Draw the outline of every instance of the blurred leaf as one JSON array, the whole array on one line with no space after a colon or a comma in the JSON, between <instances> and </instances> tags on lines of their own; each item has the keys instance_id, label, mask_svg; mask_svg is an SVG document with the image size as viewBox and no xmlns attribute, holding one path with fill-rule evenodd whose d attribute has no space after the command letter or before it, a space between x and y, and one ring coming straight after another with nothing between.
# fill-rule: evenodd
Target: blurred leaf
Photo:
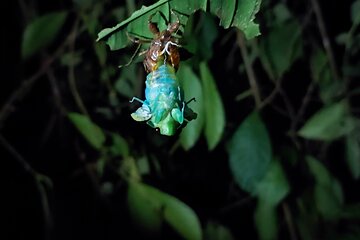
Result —
<instances>
[{"instance_id":1,"label":"blurred leaf","mask_svg":"<svg viewBox=\"0 0 360 240\"><path fill-rule=\"evenodd\" d=\"M105 39L111 50L115 50L123 48L129 44L126 36L126 32L139 36L152 39L152 35L146 23L148 20L150 15L160 11L168 20L171 16L170 9L176 12L182 25L185 26L189 16L199 10L207 11L207 0L161 0L148 7L143 6L140 10L136 11L127 19L113 27L104 29L99 33L97 41ZM220 24L227 28L231 25L232 26L237 27L244 32L245 36L249 39L254 37L260 34L258 25L253 22L255 15L258 11L260 6L260 0L237 0L236 4L234 0L229 1L212 0L210 7L210 11L215 14L220 18L221 22ZM157 16L152 20L160 24L160 29L162 30L166 28L164 21L160 16Z\"/></svg>"},{"instance_id":2,"label":"blurred leaf","mask_svg":"<svg viewBox=\"0 0 360 240\"><path fill-rule=\"evenodd\" d=\"M90 9L93 4L95 3L95 0L73 0L74 4L79 7L83 9Z\"/></svg>"},{"instance_id":3,"label":"blurred leaf","mask_svg":"<svg viewBox=\"0 0 360 240\"><path fill-rule=\"evenodd\" d=\"M137 66L133 64L132 64L128 66L127 67L125 72L125 70L121 71L120 75L116 81L114 85L115 88L117 92L126 97L131 98L135 95L135 81L138 81Z\"/></svg>"},{"instance_id":4,"label":"blurred leaf","mask_svg":"<svg viewBox=\"0 0 360 240\"><path fill-rule=\"evenodd\" d=\"M207 224L204 231L204 239L209 240L233 240L235 239L229 229L222 225L218 223L211 221L207 223Z\"/></svg>"},{"instance_id":5,"label":"blurred leaf","mask_svg":"<svg viewBox=\"0 0 360 240\"><path fill-rule=\"evenodd\" d=\"M260 59L265 69L270 77L274 80L281 78L284 73L289 70L291 66L302 54L302 48L301 27L296 21L292 20L293 21L288 21L280 25L273 26L270 32L267 36L260 39Z\"/></svg>"},{"instance_id":6,"label":"blurred leaf","mask_svg":"<svg viewBox=\"0 0 360 240\"><path fill-rule=\"evenodd\" d=\"M106 62L107 54L106 47L104 43L99 43L94 45L95 52L98 58L100 65L100 66L104 67Z\"/></svg>"},{"instance_id":7,"label":"blurred leaf","mask_svg":"<svg viewBox=\"0 0 360 240\"><path fill-rule=\"evenodd\" d=\"M47 14L37 18L28 25L25 29L23 36L21 49L22 57L23 59L27 59L36 53L50 45L55 39L65 21L67 16L67 12L62 11L60 12L56 12Z\"/></svg>"},{"instance_id":8,"label":"blurred leaf","mask_svg":"<svg viewBox=\"0 0 360 240\"><path fill-rule=\"evenodd\" d=\"M329 106L326 106L321 109L311 117L307 121L304 125L299 131L298 134L303 137L309 139L328 141L331 141L344 135L353 129L354 125L353 120L349 117L348 110L348 106L345 100L335 103Z\"/></svg>"},{"instance_id":9,"label":"blurred leaf","mask_svg":"<svg viewBox=\"0 0 360 240\"><path fill-rule=\"evenodd\" d=\"M253 112L244 120L238 128L227 146L229 157L230 168L237 184L243 189L251 193L256 194L257 192L256 186L263 178L268 170L268 168L272 158L272 153L270 139L265 126L257 112Z\"/></svg>"},{"instance_id":10,"label":"blurred leaf","mask_svg":"<svg viewBox=\"0 0 360 240\"><path fill-rule=\"evenodd\" d=\"M358 1L354 1L351 7L351 17L354 25L355 24L360 24L360 0L356 0Z\"/></svg>"},{"instance_id":11,"label":"blurred leaf","mask_svg":"<svg viewBox=\"0 0 360 240\"><path fill-rule=\"evenodd\" d=\"M101 128L94 123L86 116L78 113L72 112L73 113L68 113L68 117L69 119L75 126L91 146L98 150L100 150L102 147L105 141L105 136Z\"/></svg>"},{"instance_id":12,"label":"blurred leaf","mask_svg":"<svg viewBox=\"0 0 360 240\"><path fill-rule=\"evenodd\" d=\"M311 156L307 156L306 158L309 168L315 179L314 196L315 203L320 214L326 219L337 219L340 215L342 210L343 198L342 190L340 185L338 181L334 179L325 167L317 160Z\"/></svg>"},{"instance_id":13,"label":"blurred leaf","mask_svg":"<svg viewBox=\"0 0 360 240\"><path fill-rule=\"evenodd\" d=\"M349 169L354 179L359 179L360 175L360 132L357 128L355 131L349 132L347 136L346 137L346 143L345 148L346 146L346 158Z\"/></svg>"},{"instance_id":14,"label":"blurred leaf","mask_svg":"<svg viewBox=\"0 0 360 240\"><path fill-rule=\"evenodd\" d=\"M110 147L110 151L113 156L120 156L125 157L129 156L129 148L127 142L123 137L116 133L113 133L111 134L112 138L112 144Z\"/></svg>"},{"instance_id":15,"label":"blurred leaf","mask_svg":"<svg viewBox=\"0 0 360 240\"><path fill-rule=\"evenodd\" d=\"M80 62L81 64L82 58L82 52L78 51L73 51L75 52L68 52L61 55L60 61L63 66L77 66Z\"/></svg>"},{"instance_id":16,"label":"blurred leaf","mask_svg":"<svg viewBox=\"0 0 360 240\"><path fill-rule=\"evenodd\" d=\"M225 116L223 104L214 79L206 63L202 62L200 65L200 73L203 85L203 95L205 111L205 136L207 140L209 150L214 149L219 142L222 136L224 130L225 124Z\"/></svg>"},{"instance_id":17,"label":"blurred leaf","mask_svg":"<svg viewBox=\"0 0 360 240\"><path fill-rule=\"evenodd\" d=\"M269 205L273 205L274 207L282 201L289 192L290 188L286 177L282 167L278 160L272 160L265 177L256 185L257 191L257 197Z\"/></svg>"},{"instance_id":18,"label":"blurred leaf","mask_svg":"<svg viewBox=\"0 0 360 240\"><path fill-rule=\"evenodd\" d=\"M181 144L185 150L188 150L194 146L199 138L204 125L204 100L202 94L202 87L198 78L191 69L186 63L182 63L177 73L177 76L183 89L185 96L185 102L192 98L195 98L196 102L190 103L192 110L197 113L197 119L188 124L182 131L180 135L180 140Z\"/></svg>"},{"instance_id":19,"label":"blurred leaf","mask_svg":"<svg viewBox=\"0 0 360 240\"><path fill-rule=\"evenodd\" d=\"M215 22L214 18L209 14L204 14L201 23L202 25L200 29L199 33L191 34L195 39L198 42L197 47L197 51L194 55L198 57L202 60L209 60L212 58L213 54L213 44L218 35L218 29Z\"/></svg>"},{"instance_id":20,"label":"blurred leaf","mask_svg":"<svg viewBox=\"0 0 360 240\"><path fill-rule=\"evenodd\" d=\"M138 158L136 163L137 163L138 170L141 175L149 174L150 173L150 169L149 160L147 156L145 155L143 156L139 158Z\"/></svg>"},{"instance_id":21,"label":"blurred leaf","mask_svg":"<svg viewBox=\"0 0 360 240\"><path fill-rule=\"evenodd\" d=\"M277 222L276 209L274 205L270 204L268 204L265 200L261 199L259 199L255 212L255 222L257 230L258 235L260 240L273 240L278 239L277 236L278 229Z\"/></svg>"},{"instance_id":22,"label":"blurred leaf","mask_svg":"<svg viewBox=\"0 0 360 240\"><path fill-rule=\"evenodd\" d=\"M337 81L333 78L326 54L323 50L317 49L315 53L311 56L310 60L310 64L312 75L313 80L318 84L320 90L320 94L321 100L325 103L331 103L340 96L344 89L345 84L343 82Z\"/></svg>"},{"instance_id":23,"label":"blurred leaf","mask_svg":"<svg viewBox=\"0 0 360 240\"><path fill-rule=\"evenodd\" d=\"M160 232L162 223L165 222L169 224L175 232L176 231L183 239L196 240L202 240L202 232L199 220L193 210L185 204L174 197L158 190L158 189L152 187L138 182L129 182L128 195L127 201L128 199L129 212L135 223L140 225L145 231L152 233L156 233Z\"/></svg>"},{"instance_id":24,"label":"blurred leaf","mask_svg":"<svg viewBox=\"0 0 360 240\"><path fill-rule=\"evenodd\" d=\"M291 19L292 16L289 10L284 3L278 3L273 9L275 17L276 17L278 23L281 23L286 21L290 19Z\"/></svg>"}]
</instances>

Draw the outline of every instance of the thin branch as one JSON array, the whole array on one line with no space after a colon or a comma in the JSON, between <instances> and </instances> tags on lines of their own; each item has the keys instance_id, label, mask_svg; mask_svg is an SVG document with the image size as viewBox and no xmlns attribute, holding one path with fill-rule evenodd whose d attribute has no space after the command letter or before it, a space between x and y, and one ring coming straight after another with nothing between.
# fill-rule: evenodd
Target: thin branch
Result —
<instances>
[{"instance_id":1,"label":"thin branch","mask_svg":"<svg viewBox=\"0 0 360 240\"><path fill-rule=\"evenodd\" d=\"M33 177L36 188L39 194L42 208L43 212L44 224L44 239L50 239L50 234L53 224L51 212L47 196L46 191L43 185L42 186L42 181L46 179L48 181L50 181L47 177L37 172L30 166L19 152L0 134L0 143L22 167L25 171Z\"/></svg>"},{"instance_id":2,"label":"thin branch","mask_svg":"<svg viewBox=\"0 0 360 240\"><path fill-rule=\"evenodd\" d=\"M295 118L292 122L291 127L290 126L291 131L296 131L297 127L298 124L303 116L308 105L311 99L311 96L313 92L315 89L316 84L313 80L309 85L307 89L307 91L302 101L302 103L297 113Z\"/></svg>"},{"instance_id":3,"label":"thin branch","mask_svg":"<svg viewBox=\"0 0 360 240\"><path fill-rule=\"evenodd\" d=\"M249 82L250 87L252 91L257 109L261 108L260 107L261 102L261 98L258 85L257 82L255 73L252 67L252 66L246 46L244 37L242 33L238 30L237 33L237 41L240 48L245 67Z\"/></svg>"},{"instance_id":4,"label":"thin branch","mask_svg":"<svg viewBox=\"0 0 360 240\"><path fill-rule=\"evenodd\" d=\"M84 104L80 95L77 88L76 83L74 68L74 64L70 63L68 69L68 79L70 90L74 98L76 104L81 112L85 115L89 115ZM70 35L70 52L74 52L75 50L75 45L78 27L79 23L79 19L78 21L77 19L75 24L74 29Z\"/></svg>"},{"instance_id":5,"label":"thin branch","mask_svg":"<svg viewBox=\"0 0 360 240\"><path fill-rule=\"evenodd\" d=\"M259 109L265 108L264 107L272 102L275 97L279 92L279 91L281 88L282 78L281 78L276 81L275 82L275 86L273 90L268 97L265 98L261 103L259 107Z\"/></svg>"},{"instance_id":6,"label":"thin branch","mask_svg":"<svg viewBox=\"0 0 360 240\"><path fill-rule=\"evenodd\" d=\"M334 55L327 32L324 20L322 14L320 6L317 0L311 0L311 3L316 16L318 26L322 39L323 45L324 47L329 61L330 67L336 80L340 79L339 75L339 71L338 71Z\"/></svg>"},{"instance_id":7,"label":"thin branch","mask_svg":"<svg viewBox=\"0 0 360 240\"><path fill-rule=\"evenodd\" d=\"M285 220L287 224L289 230L290 238L292 240L296 240L298 239L296 233L294 224L290 209L289 210L289 206L285 203L283 203L282 206L284 212L285 218Z\"/></svg>"},{"instance_id":8,"label":"thin branch","mask_svg":"<svg viewBox=\"0 0 360 240\"><path fill-rule=\"evenodd\" d=\"M12 93L3 106L0 111L0 129L3 127L4 123L12 112L14 111L16 102L22 100L30 90L33 85L45 74L46 74L49 68L53 63L61 54L68 43L69 41L69 36L63 43L54 53L54 54L45 59L44 60L41 65L40 69L33 75L29 78L22 81L21 85Z\"/></svg>"}]
</instances>

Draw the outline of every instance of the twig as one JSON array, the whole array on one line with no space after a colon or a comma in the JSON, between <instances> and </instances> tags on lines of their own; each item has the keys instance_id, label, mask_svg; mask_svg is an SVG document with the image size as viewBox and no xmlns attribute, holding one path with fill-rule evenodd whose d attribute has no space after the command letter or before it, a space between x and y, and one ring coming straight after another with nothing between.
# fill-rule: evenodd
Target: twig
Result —
<instances>
[{"instance_id":1,"label":"twig","mask_svg":"<svg viewBox=\"0 0 360 240\"><path fill-rule=\"evenodd\" d=\"M330 67L336 80L340 80L339 74L334 56L334 55L330 42L326 29L326 28L322 14L319 4L317 0L311 0L311 3L316 16L318 27L319 28L322 39L323 45L324 47L329 61Z\"/></svg>"},{"instance_id":2,"label":"twig","mask_svg":"<svg viewBox=\"0 0 360 240\"><path fill-rule=\"evenodd\" d=\"M238 29L237 34L237 41L240 48L245 67L249 82L250 87L252 91L257 109L261 108L260 107L261 102L261 98L258 85L257 83L256 76L252 67L252 65L250 61L248 52L245 44L245 40L243 35Z\"/></svg>"},{"instance_id":3,"label":"twig","mask_svg":"<svg viewBox=\"0 0 360 240\"><path fill-rule=\"evenodd\" d=\"M81 112L86 115L89 115L84 104L80 95L77 88L76 83L74 68L74 64L72 63L70 63L68 69L68 78L70 90L74 98L76 104ZM78 25L79 25L79 20L76 20L74 27L74 29L70 35L70 46L69 48L71 52L74 52Z\"/></svg>"},{"instance_id":4,"label":"twig","mask_svg":"<svg viewBox=\"0 0 360 240\"><path fill-rule=\"evenodd\" d=\"M259 108L260 109L264 108L265 106L271 103L281 88L281 86L282 78L281 78L276 81L275 82L275 87L268 97L263 100L260 105Z\"/></svg>"},{"instance_id":5,"label":"twig","mask_svg":"<svg viewBox=\"0 0 360 240\"><path fill-rule=\"evenodd\" d=\"M292 122L291 127L290 126L291 131L296 131L297 125L300 121L305 112L306 109L311 99L312 92L316 89L315 88L316 85L314 81L312 81L309 85L307 89L307 91L302 101L302 103L297 113L295 118Z\"/></svg>"},{"instance_id":6,"label":"twig","mask_svg":"<svg viewBox=\"0 0 360 240\"><path fill-rule=\"evenodd\" d=\"M50 234L53 224L50 208L46 192L41 182L43 178L44 179L50 180L48 178L40 174L33 169L26 161L18 151L0 134L0 143L13 157L23 168L23 169L33 177L35 184L36 187L39 194L42 208L43 212L44 224L44 239L50 239Z\"/></svg>"},{"instance_id":7,"label":"twig","mask_svg":"<svg viewBox=\"0 0 360 240\"><path fill-rule=\"evenodd\" d=\"M286 222L289 230L290 238L292 240L296 240L298 239L296 233L294 225L289 207L286 203L283 203L282 206L284 213Z\"/></svg>"},{"instance_id":8,"label":"twig","mask_svg":"<svg viewBox=\"0 0 360 240\"><path fill-rule=\"evenodd\" d=\"M29 78L22 81L21 85L15 90L7 100L3 106L0 111L0 129L3 127L4 123L10 114L13 112L15 103L18 101L22 100L29 91L32 86L45 74L46 74L49 68L53 63L60 55L69 41L69 36L63 43L54 53L54 54L47 58L43 61L39 70L33 75Z\"/></svg>"}]
</instances>

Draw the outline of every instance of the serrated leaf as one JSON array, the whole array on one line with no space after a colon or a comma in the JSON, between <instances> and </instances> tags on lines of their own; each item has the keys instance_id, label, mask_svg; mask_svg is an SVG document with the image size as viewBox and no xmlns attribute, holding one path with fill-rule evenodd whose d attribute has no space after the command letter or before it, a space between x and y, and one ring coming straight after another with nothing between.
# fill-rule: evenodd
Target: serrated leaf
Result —
<instances>
[{"instance_id":1,"label":"serrated leaf","mask_svg":"<svg viewBox=\"0 0 360 240\"><path fill-rule=\"evenodd\" d=\"M237 184L243 189L251 193L256 194L257 192L256 186L264 177L267 171L272 158L272 153L270 139L265 126L257 112L254 112L245 119L237 129L227 146L227 150L229 155L229 162L231 171Z\"/></svg>"},{"instance_id":2,"label":"serrated leaf","mask_svg":"<svg viewBox=\"0 0 360 240\"><path fill-rule=\"evenodd\" d=\"M26 27L23 36L21 49L22 57L23 59L27 59L39 51L45 48L51 44L55 39L65 21L67 16L67 12L62 11L58 12L51 13L38 17L27 26Z\"/></svg>"},{"instance_id":3,"label":"serrated leaf","mask_svg":"<svg viewBox=\"0 0 360 240\"><path fill-rule=\"evenodd\" d=\"M236 27L243 31L244 34L247 39L250 39L260 35L259 25L255 23L254 22L255 16L257 12L258 12L260 8L261 0L238 0L237 2L237 6L233 20L232 24L230 25ZM230 13L225 13L228 14Z\"/></svg>"},{"instance_id":4,"label":"serrated leaf","mask_svg":"<svg viewBox=\"0 0 360 240\"><path fill-rule=\"evenodd\" d=\"M68 113L68 117L69 119L79 131L91 146L98 150L100 150L102 147L105 141L105 135L100 127L93 123L90 118L86 116L78 113L72 112L73 113Z\"/></svg>"},{"instance_id":5,"label":"serrated leaf","mask_svg":"<svg viewBox=\"0 0 360 240\"><path fill-rule=\"evenodd\" d=\"M129 185L127 198L130 215L135 222L137 224L149 233L160 233L162 223L165 222L171 226L173 230L179 234L183 239L196 240L202 240L202 232L199 220L193 210L188 206L176 198L148 185L137 182L130 182Z\"/></svg>"},{"instance_id":6,"label":"serrated leaf","mask_svg":"<svg viewBox=\"0 0 360 240\"><path fill-rule=\"evenodd\" d=\"M199 79L188 65L183 63L180 67L177 73L177 76L181 84L184 91L185 101L187 101L192 98L195 98L196 101L189 104L192 110L197 113L197 118L189 123L182 131L180 135L180 140L181 144L185 150L188 150L194 146L199 138L204 125L204 101L202 93L202 87Z\"/></svg>"},{"instance_id":7,"label":"serrated leaf","mask_svg":"<svg viewBox=\"0 0 360 240\"><path fill-rule=\"evenodd\" d=\"M258 25L253 22L255 15L259 10L261 0L239 0L223 1L219 0L210 2L210 10L207 9L207 0L161 0L147 7L143 6L140 10L134 12L130 17L111 28L103 29L98 35L97 41L105 39L111 50L115 50L123 48L129 44L126 34L127 32L140 37L152 39L153 36L146 25L150 15L160 12L168 19L173 17L170 13L170 8L178 15L181 25L185 26L189 17L195 12L199 10L210 11L215 14L220 18L220 24L226 28L233 26L237 27L244 32L245 36L249 39L260 34ZM153 21L160 24L160 30L165 29L165 21L159 16L154 17Z\"/></svg>"},{"instance_id":8,"label":"serrated leaf","mask_svg":"<svg viewBox=\"0 0 360 240\"><path fill-rule=\"evenodd\" d=\"M257 190L257 197L268 204L275 206L281 202L285 197L288 193L290 189L288 182L282 167L278 160L273 160L271 163L265 176L256 186Z\"/></svg>"},{"instance_id":9,"label":"serrated leaf","mask_svg":"<svg viewBox=\"0 0 360 240\"><path fill-rule=\"evenodd\" d=\"M353 129L353 120L349 116L347 103L344 99L343 101L326 106L321 109L311 117L307 121L304 125L298 132L299 135L305 138L310 139L327 141L331 141L344 135Z\"/></svg>"},{"instance_id":10,"label":"serrated leaf","mask_svg":"<svg viewBox=\"0 0 360 240\"><path fill-rule=\"evenodd\" d=\"M202 62L200 65L200 73L202 81L203 87L204 111L205 109L205 135L208 145L209 150L214 149L219 142L222 136L225 126L225 116L223 104L214 79L206 63Z\"/></svg>"},{"instance_id":11,"label":"serrated leaf","mask_svg":"<svg viewBox=\"0 0 360 240\"><path fill-rule=\"evenodd\" d=\"M343 197L341 186L339 183L318 160L310 156L307 156L306 159L309 168L315 179L314 196L315 203L317 208L319 212L324 218L329 219L335 219L339 217L342 211Z\"/></svg>"}]
</instances>

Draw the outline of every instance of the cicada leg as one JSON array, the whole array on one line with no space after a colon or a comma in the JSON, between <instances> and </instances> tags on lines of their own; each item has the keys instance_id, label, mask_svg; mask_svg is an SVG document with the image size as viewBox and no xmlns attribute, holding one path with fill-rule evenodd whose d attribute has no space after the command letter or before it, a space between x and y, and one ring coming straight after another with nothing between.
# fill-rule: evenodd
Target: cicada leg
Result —
<instances>
[{"instance_id":1,"label":"cicada leg","mask_svg":"<svg viewBox=\"0 0 360 240\"><path fill-rule=\"evenodd\" d=\"M132 103L136 100L137 101L143 104L144 104L144 101L136 97L134 97L128 102Z\"/></svg>"},{"instance_id":2,"label":"cicada leg","mask_svg":"<svg viewBox=\"0 0 360 240\"><path fill-rule=\"evenodd\" d=\"M186 106L187 105L193 101L196 102L196 100L194 96L193 98L192 98L186 102Z\"/></svg>"}]
</instances>

